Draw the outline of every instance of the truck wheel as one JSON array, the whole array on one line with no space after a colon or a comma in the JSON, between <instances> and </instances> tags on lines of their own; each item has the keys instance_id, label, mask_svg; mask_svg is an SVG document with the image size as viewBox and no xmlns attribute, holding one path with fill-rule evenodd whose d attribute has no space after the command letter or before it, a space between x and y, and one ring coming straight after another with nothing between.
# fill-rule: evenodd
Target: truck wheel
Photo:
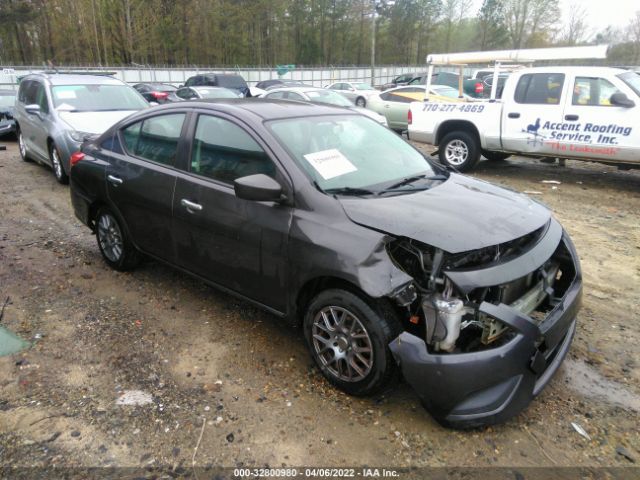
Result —
<instances>
[{"instance_id":1,"label":"truck wheel","mask_svg":"<svg viewBox=\"0 0 640 480\"><path fill-rule=\"evenodd\" d=\"M311 302L306 310L303 323L305 337L312 356L322 373L332 384L349 394L359 396L370 395L386 388L399 377L399 369L387 345L401 333L400 323L394 312L384 305L366 301L353 293L340 289L329 289L318 294Z\"/></svg>"},{"instance_id":2,"label":"truck wheel","mask_svg":"<svg viewBox=\"0 0 640 480\"><path fill-rule=\"evenodd\" d=\"M483 150L482 152L482 156L484 156L487 160L494 161L502 161L510 157L511 155L506 153L500 152L491 151Z\"/></svg>"},{"instance_id":3,"label":"truck wheel","mask_svg":"<svg viewBox=\"0 0 640 480\"><path fill-rule=\"evenodd\" d=\"M55 144L51 143L49 150L50 159L52 164L53 171L57 181L61 184L68 184L69 179L65 171L63 166L61 157Z\"/></svg>"},{"instance_id":4,"label":"truck wheel","mask_svg":"<svg viewBox=\"0 0 640 480\"><path fill-rule=\"evenodd\" d=\"M478 142L473 135L464 131L455 131L446 135L440 143L439 148L439 156L440 162L444 165L452 167L457 170L463 172L468 171L474 167L479 160L480 156L480 150Z\"/></svg>"},{"instance_id":5,"label":"truck wheel","mask_svg":"<svg viewBox=\"0 0 640 480\"><path fill-rule=\"evenodd\" d=\"M366 99L363 97L358 97L355 102L355 104L356 106L364 108L366 105Z\"/></svg>"},{"instance_id":6,"label":"truck wheel","mask_svg":"<svg viewBox=\"0 0 640 480\"><path fill-rule=\"evenodd\" d=\"M119 271L124 271L132 269L139 263L140 255L136 248L132 245L125 230L121 225L115 214L109 208L103 207L98 211L95 221L95 229L97 242L101 253L107 264L112 268Z\"/></svg>"}]
</instances>

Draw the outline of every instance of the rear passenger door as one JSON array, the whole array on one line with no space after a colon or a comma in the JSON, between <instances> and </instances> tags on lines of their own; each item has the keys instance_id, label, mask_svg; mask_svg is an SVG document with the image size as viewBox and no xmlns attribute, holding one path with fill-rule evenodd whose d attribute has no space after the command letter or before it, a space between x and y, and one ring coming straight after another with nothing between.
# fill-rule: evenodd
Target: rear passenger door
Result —
<instances>
[{"instance_id":1,"label":"rear passenger door","mask_svg":"<svg viewBox=\"0 0 640 480\"><path fill-rule=\"evenodd\" d=\"M176 164L184 143L182 131L186 123L187 112L180 112L147 117L120 130L121 143L123 147L122 153L113 152L106 171L108 197L123 219L135 244L144 252L170 262L175 260L171 235L172 203L176 179Z\"/></svg>"},{"instance_id":2,"label":"rear passenger door","mask_svg":"<svg viewBox=\"0 0 640 480\"><path fill-rule=\"evenodd\" d=\"M267 152L267 147L242 124L227 116L200 113L193 126L190 157L187 170L179 175L176 186L173 207L174 213L173 232L178 264L209 280L279 311L284 311L286 295L287 245L291 211L290 207L273 202L256 202L239 199L235 196L233 182L236 178L261 173L277 179L286 191L289 182Z\"/></svg>"},{"instance_id":3,"label":"rear passenger door","mask_svg":"<svg viewBox=\"0 0 640 480\"><path fill-rule=\"evenodd\" d=\"M502 122L502 143L505 150L538 154L546 156L561 156L553 132L559 129L568 129L562 131L571 131L575 126L573 120L563 120L563 104L566 97L567 84L564 74L552 72L523 74L518 80L513 99L505 99Z\"/></svg>"}]
</instances>

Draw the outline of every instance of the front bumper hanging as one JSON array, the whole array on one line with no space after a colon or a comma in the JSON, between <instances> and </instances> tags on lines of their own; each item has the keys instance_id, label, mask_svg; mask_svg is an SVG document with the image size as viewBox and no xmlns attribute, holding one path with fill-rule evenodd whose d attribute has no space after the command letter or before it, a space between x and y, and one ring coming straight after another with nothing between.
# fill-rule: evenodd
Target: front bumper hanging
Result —
<instances>
[{"instance_id":1,"label":"front bumper hanging","mask_svg":"<svg viewBox=\"0 0 640 480\"><path fill-rule=\"evenodd\" d=\"M573 245L567 234L562 234L561 241L573 260L574 276L563 296L542 322L538 324L530 317L505 304L481 303L479 311L508 325L516 334L509 342L496 348L470 353L429 353L425 340L405 331L390 343L390 348L407 381L417 393L426 409L443 425L458 428L470 428L502 422L519 413L540 393L557 370L569 349L576 327L576 316L581 304L582 284L580 265Z\"/></svg>"}]
</instances>

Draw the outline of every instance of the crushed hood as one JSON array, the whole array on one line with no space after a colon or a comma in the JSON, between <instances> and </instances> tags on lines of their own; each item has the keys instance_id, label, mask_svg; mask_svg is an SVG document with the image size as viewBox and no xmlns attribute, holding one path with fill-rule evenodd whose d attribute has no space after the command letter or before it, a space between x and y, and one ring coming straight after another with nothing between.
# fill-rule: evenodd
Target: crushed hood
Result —
<instances>
[{"instance_id":1,"label":"crushed hood","mask_svg":"<svg viewBox=\"0 0 640 480\"><path fill-rule=\"evenodd\" d=\"M97 134L101 134L114 124L124 118L134 113L136 111L128 110L120 110L116 111L90 112L78 112L62 111L58 112L59 117L63 120L75 130L88 133Z\"/></svg>"},{"instance_id":2,"label":"crushed hood","mask_svg":"<svg viewBox=\"0 0 640 480\"><path fill-rule=\"evenodd\" d=\"M363 198L341 197L340 201L348 217L354 222L392 235L410 238L452 253L458 253L503 243L525 235L543 226L549 221L551 214L548 209L525 196L469 177L451 174L448 180L428 190L378 198Z\"/></svg>"}]
</instances>

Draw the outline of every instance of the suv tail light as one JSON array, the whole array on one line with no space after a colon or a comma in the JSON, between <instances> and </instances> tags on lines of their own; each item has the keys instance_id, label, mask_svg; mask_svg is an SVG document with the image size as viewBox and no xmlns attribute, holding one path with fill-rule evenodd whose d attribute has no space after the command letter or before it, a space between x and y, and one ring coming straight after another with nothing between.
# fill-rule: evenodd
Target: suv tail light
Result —
<instances>
[{"instance_id":1,"label":"suv tail light","mask_svg":"<svg viewBox=\"0 0 640 480\"><path fill-rule=\"evenodd\" d=\"M78 152L74 152L70 157L70 166L72 167L85 158L85 154L79 151Z\"/></svg>"},{"instance_id":2,"label":"suv tail light","mask_svg":"<svg viewBox=\"0 0 640 480\"><path fill-rule=\"evenodd\" d=\"M412 113L410 109L409 108L407 117L408 123L410 126L412 123Z\"/></svg>"},{"instance_id":3,"label":"suv tail light","mask_svg":"<svg viewBox=\"0 0 640 480\"><path fill-rule=\"evenodd\" d=\"M149 93L157 100L166 100L168 96L168 93L166 92L162 92L154 91Z\"/></svg>"},{"instance_id":4,"label":"suv tail light","mask_svg":"<svg viewBox=\"0 0 640 480\"><path fill-rule=\"evenodd\" d=\"M480 94L483 93L484 89L484 87L483 83L479 82L475 84L475 92L476 94Z\"/></svg>"}]
</instances>

